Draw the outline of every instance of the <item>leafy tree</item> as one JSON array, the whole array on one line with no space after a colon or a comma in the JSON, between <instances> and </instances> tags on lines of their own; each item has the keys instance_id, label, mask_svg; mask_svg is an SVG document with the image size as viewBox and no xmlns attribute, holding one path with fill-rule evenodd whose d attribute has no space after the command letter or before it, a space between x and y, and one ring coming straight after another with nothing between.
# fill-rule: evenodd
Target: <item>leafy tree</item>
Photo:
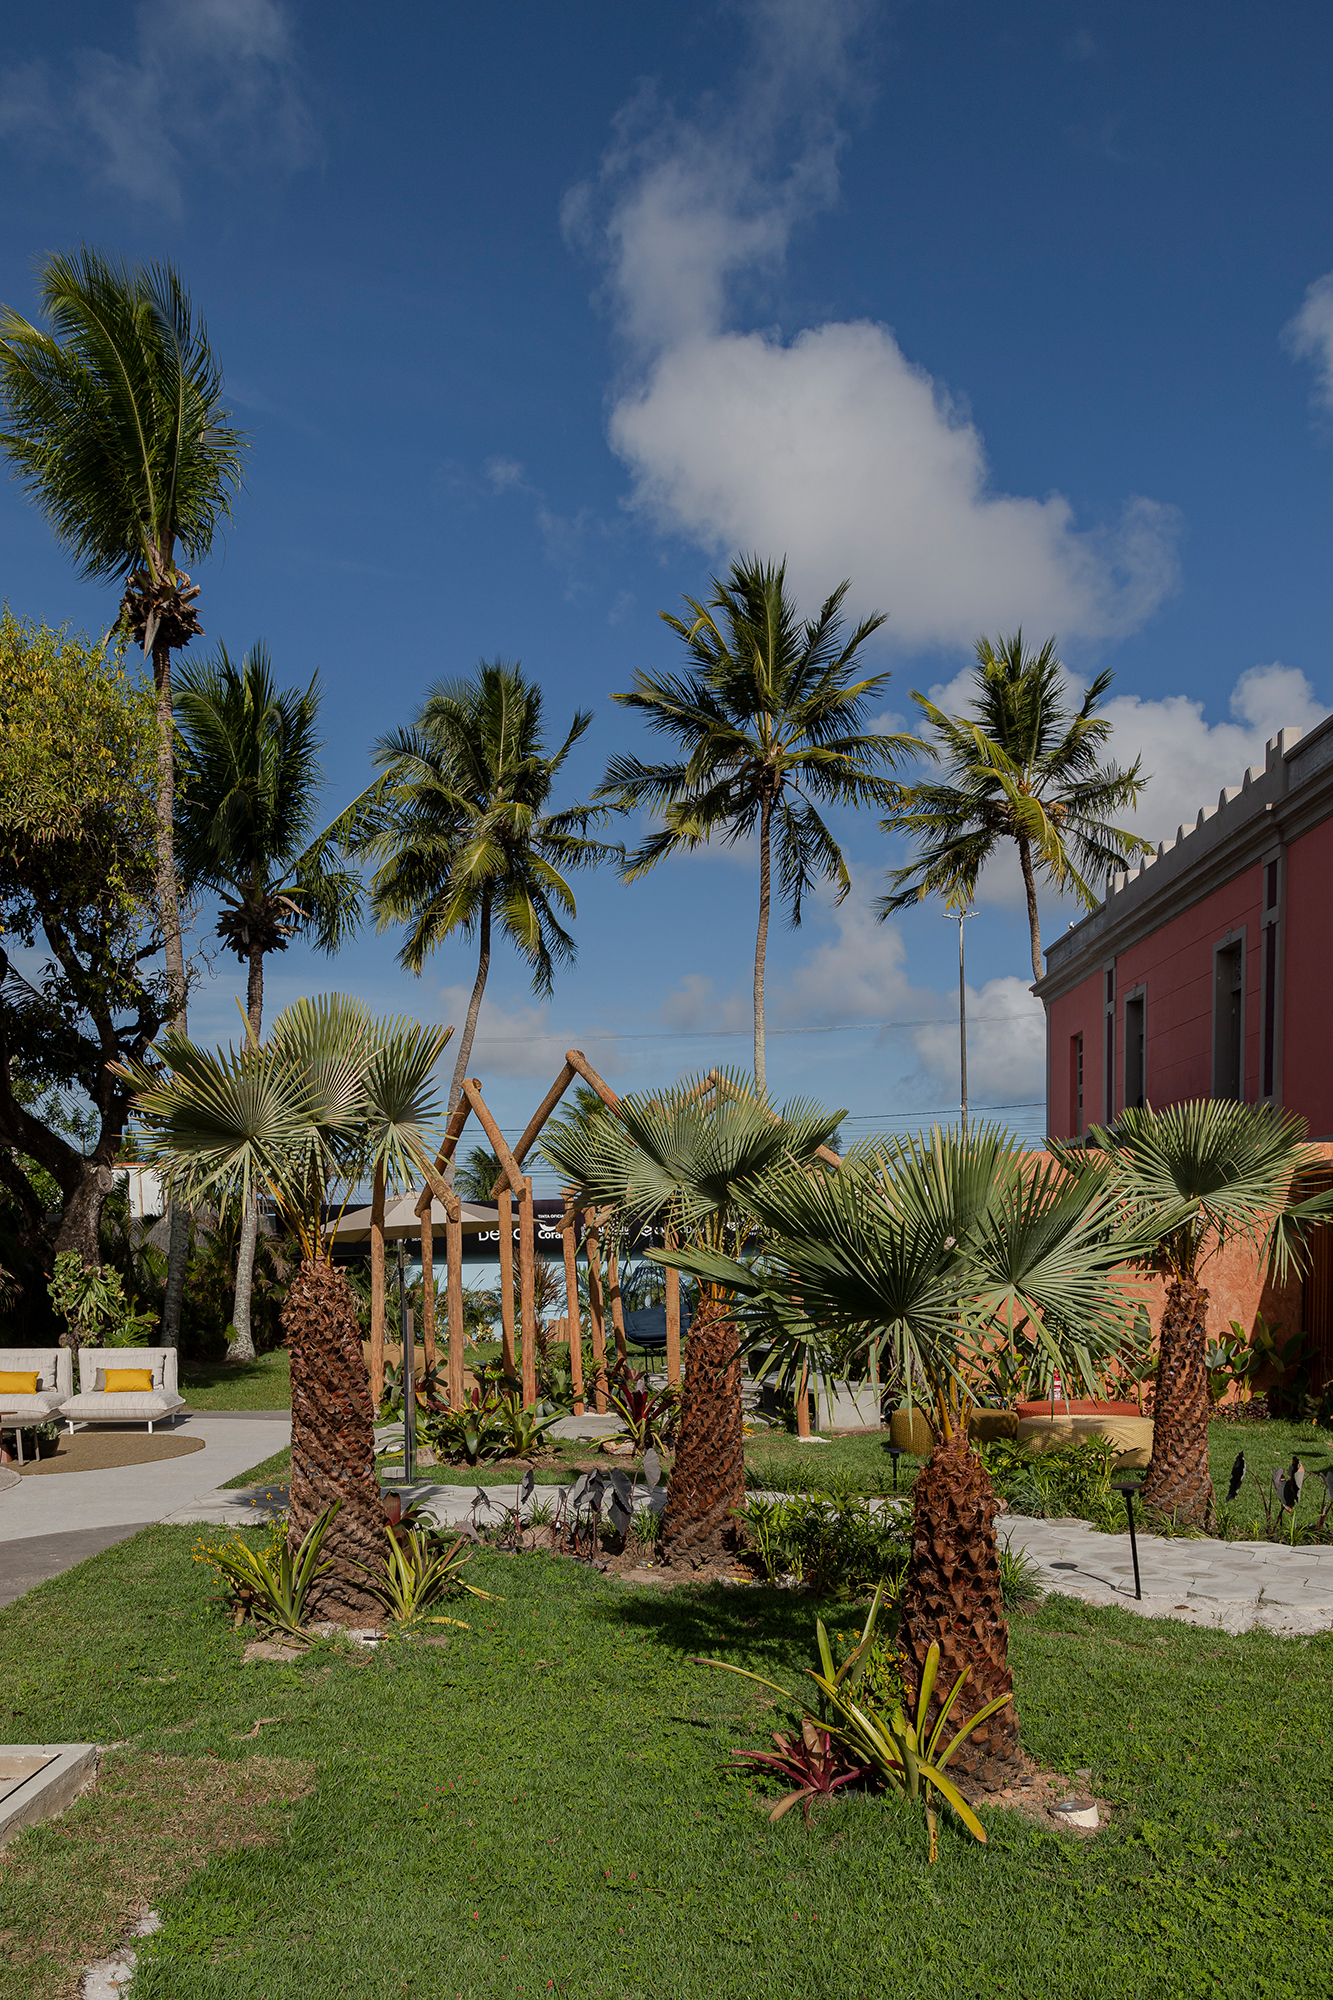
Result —
<instances>
[{"instance_id":1,"label":"leafy tree","mask_svg":"<svg viewBox=\"0 0 1333 2000\"><path fill-rule=\"evenodd\" d=\"M815 1327L842 1367L872 1344L907 1390L933 1407L937 1443L913 1488L912 1554L900 1601L902 1642L918 1673L938 1640L946 1685L970 1668L960 1720L1012 1689L994 1523L998 1505L988 1474L967 1440L970 1408L1014 1349L1026 1361L1035 1342L1065 1375L1094 1387L1097 1361L1116 1352L1133 1325L1135 1303L1120 1274L1146 1246L1150 1234L1123 1202L1108 1174L1082 1153L1036 1165L1012 1137L995 1126L895 1140L854 1154L835 1173L812 1173L796 1159L778 1160L764 1177L743 1181L736 1195L756 1219L765 1253L755 1267L708 1247L649 1253L732 1296L732 1317L770 1334L785 1318L798 1340ZM975 1752L1006 1764L1018 1755L1017 1723L1011 1706L977 1731Z\"/></svg>"},{"instance_id":2,"label":"leafy tree","mask_svg":"<svg viewBox=\"0 0 1333 2000\"><path fill-rule=\"evenodd\" d=\"M1208 1455L1209 1398L1205 1323L1209 1297L1200 1277L1209 1258L1235 1241L1250 1246L1259 1265L1280 1279L1304 1262L1304 1233L1333 1213L1333 1190L1317 1191L1320 1151L1303 1143L1306 1125L1293 1114L1229 1100L1199 1100L1159 1110L1127 1108L1111 1131L1096 1130L1089 1136L1112 1163L1114 1186L1142 1220L1151 1237L1151 1262L1168 1280L1160 1324L1152 1457L1141 1489L1144 1502L1172 1520L1210 1529L1214 1526L1214 1499Z\"/></svg>"},{"instance_id":3,"label":"leafy tree","mask_svg":"<svg viewBox=\"0 0 1333 2000\"><path fill-rule=\"evenodd\" d=\"M804 895L820 880L836 883L839 902L851 888L846 859L819 809L832 805L889 804L899 789L883 774L915 745L910 738L864 733L865 707L889 679L886 673L853 680L856 655L885 617L873 614L844 639L841 606L850 584L843 582L825 601L817 617L802 624L785 586L785 567L738 559L704 604L686 596L689 619L659 614L685 646L689 666L683 674L636 674L633 689L612 698L643 717L651 731L677 739L682 755L674 762L649 764L633 756L613 757L596 797L621 811L648 810L662 821L621 864L625 880L637 880L669 855L720 839L730 843L757 833L759 850L759 913L754 966L754 1073L761 1095L765 1089L765 960L770 916L772 855L776 840L779 884L793 927L800 925Z\"/></svg>"},{"instance_id":4,"label":"leafy tree","mask_svg":"<svg viewBox=\"0 0 1333 2000\"><path fill-rule=\"evenodd\" d=\"M548 756L543 743L541 689L524 678L517 665L481 661L472 682L441 682L430 691L413 726L381 738L375 756L385 775L388 812L369 846L380 862L371 889L379 928L406 925L399 963L419 974L430 952L458 932L478 943L477 971L450 1088L450 1114L460 1099L489 970L494 922L531 967L534 992L550 996L556 964L572 962L576 948L559 915L575 916L575 898L562 870L591 865L622 853L587 837L587 828L605 815L582 806L547 814L547 803L569 752L591 723L591 712L578 712L559 750Z\"/></svg>"},{"instance_id":5,"label":"leafy tree","mask_svg":"<svg viewBox=\"0 0 1333 2000\"><path fill-rule=\"evenodd\" d=\"M623 1098L617 1115L574 1107L546 1128L539 1151L573 1185L583 1206L613 1206L630 1225L665 1218L679 1243L725 1258L746 1240L751 1212L747 1190L783 1159L795 1160L805 1173L844 1113L827 1114L806 1100L794 1100L776 1112L745 1076L714 1073L705 1079L686 1078L665 1091ZM705 1278L702 1296L691 1321L678 1444L663 1527L663 1553L676 1566L697 1565L720 1554L744 1495L740 1350L726 1290Z\"/></svg>"},{"instance_id":6,"label":"leafy tree","mask_svg":"<svg viewBox=\"0 0 1333 2000\"><path fill-rule=\"evenodd\" d=\"M0 617L0 1180L21 1216L19 1235L43 1264L52 1252L76 1252L89 1267L99 1263L98 1224L124 1134L130 1095L109 1065L141 1058L171 1006L163 978L145 971L160 952L161 938L153 919L158 731L152 694L126 678L117 652L15 618L6 610ZM25 977L12 962L13 947L47 952L42 968ZM45 1241L52 1182L58 1193L59 1218L53 1247Z\"/></svg>"},{"instance_id":7,"label":"leafy tree","mask_svg":"<svg viewBox=\"0 0 1333 2000\"><path fill-rule=\"evenodd\" d=\"M1024 649L1021 630L1009 638L977 640L973 703L964 716L950 716L917 691L912 694L935 737L925 746L948 766L944 781L903 787L881 827L919 843L914 862L890 873L892 891L876 905L881 918L934 894L961 908L973 898L980 872L1005 839L1015 842L1025 887L1034 981L1043 977L1036 875L1093 909L1101 899L1091 883L1151 847L1151 843L1110 823L1109 814L1134 808L1147 783L1139 759L1127 770L1097 761L1111 724L1097 713L1114 675L1098 674L1075 711L1066 698L1064 672L1052 638L1036 655Z\"/></svg>"},{"instance_id":8,"label":"leafy tree","mask_svg":"<svg viewBox=\"0 0 1333 2000\"><path fill-rule=\"evenodd\" d=\"M187 889L208 888L222 901L216 932L248 969L247 1018L256 1042L262 1030L264 962L267 956L286 949L293 934L304 933L321 951L335 952L360 918L361 878L344 863L343 844L352 827L360 800L320 833L314 832L315 808L323 781L316 730L319 702L317 677L306 690L277 689L267 648L259 642L238 667L222 647L216 656L185 668L176 702L184 782L176 801L177 861ZM249 1313L259 1213L254 1205L240 1227L229 1360L255 1358Z\"/></svg>"},{"instance_id":9,"label":"leafy tree","mask_svg":"<svg viewBox=\"0 0 1333 2000\"><path fill-rule=\"evenodd\" d=\"M0 446L86 577L124 579L119 620L152 659L157 695L157 899L174 1022L185 1030L186 985L173 849L173 755L171 655L202 631L195 602L199 590L177 563L178 552L191 562L206 557L241 480L245 440L227 421L220 368L182 282L170 264L130 268L85 246L71 255L50 255L40 269L40 293L47 326L36 327L11 308L0 309ZM177 1340L189 1221L181 1215L173 1220L164 1334L170 1344Z\"/></svg>"},{"instance_id":10,"label":"leafy tree","mask_svg":"<svg viewBox=\"0 0 1333 2000\"><path fill-rule=\"evenodd\" d=\"M488 1148L478 1145L471 1148L457 1171L455 1189L462 1199L477 1203L489 1203L502 1176L502 1169L497 1155Z\"/></svg>"},{"instance_id":11,"label":"leafy tree","mask_svg":"<svg viewBox=\"0 0 1333 2000\"><path fill-rule=\"evenodd\" d=\"M351 1189L380 1174L391 1191L418 1186L437 1150L441 1121L433 1075L451 1031L403 1019L375 1020L356 1000L334 995L288 1007L261 1045L208 1053L173 1032L159 1046L160 1065L124 1065L144 1126L144 1156L160 1166L174 1199L242 1216L259 1188L267 1189L300 1243L303 1259L289 1282L282 1318L291 1351L292 1445L289 1544L294 1551L315 1519L335 1501L341 1504L323 1547L333 1564L312 1593L311 1616L344 1619L372 1616L376 1601L368 1585L383 1572L384 1518L374 1466L373 1417L354 1294L343 1272L333 1266L325 1213L342 1205Z\"/></svg>"}]
</instances>

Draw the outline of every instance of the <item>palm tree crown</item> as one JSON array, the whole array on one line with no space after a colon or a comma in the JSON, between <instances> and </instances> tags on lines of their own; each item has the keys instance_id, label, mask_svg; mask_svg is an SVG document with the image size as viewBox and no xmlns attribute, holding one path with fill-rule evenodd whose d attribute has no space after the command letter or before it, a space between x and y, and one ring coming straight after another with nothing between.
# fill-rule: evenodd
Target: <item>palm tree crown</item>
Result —
<instances>
[{"instance_id":1,"label":"palm tree crown","mask_svg":"<svg viewBox=\"0 0 1333 2000\"><path fill-rule=\"evenodd\" d=\"M588 824L605 812L578 806L553 815L545 810L564 760L592 721L591 712L577 712L560 748L547 755L542 738L542 690L524 678L517 664L481 661L473 681L437 683L423 703L414 726L381 738L374 756L384 772L386 812L369 845L381 861L371 888L378 927L407 926L399 962L418 973L433 949L458 932L479 942L478 970L451 1089L450 1112L459 1101L488 972L493 921L528 962L537 994L550 995L556 964L571 962L576 948L560 917L576 915L575 897L562 871L618 857L622 851L586 837Z\"/></svg>"},{"instance_id":2,"label":"palm tree crown","mask_svg":"<svg viewBox=\"0 0 1333 2000\"><path fill-rule=\"evenodd\" d=\"M1034 980L1043 977L1035 874L1037 870L1060 891L1071 891L1090 909L1100 900L1087 878L1103 876L1152 844L1109 823L1108 814L1133 808L1146 784L1139 759L1127 770L1097 761L1111 724L1097 712L1113 677L1108 671L1096 676L1077 711L1066 703L1064 672L1052 639L1036 654L1024 650L1021 630L1007 639L977 641L973 702L965 716L949 716L916 690L912 696L935 734L929 750L948 764L945 781L902 788L882 828L920 843L914 862L891 873L892 892L876 905L881 918L933 894L965 904L972 899L981 870L1003 839L1016 842L1026 893Z\"/></svg>"},{"instance_id":3,"label":"palm tree crown","mask_svg":"<svg viewBox=\"0 0 1333 2000\"><path fill-rule=\"evenodd\" d=\"M685 646L690 667L681 675L637 673L633 689L612 698L643 716L650 730L676 738L684 755L676 762L649 764L629 755L611 759L597 795L622 811L645 809L662 820L623 863L625 880L635 880L672 853L696 848L719 836L730 843L757 831L760 850L760 904L754 975L755 1076L761 1094L765 1088L764 975L771 892L771 849L776 837L780 888L794 927L801 922L803 898L819 880L835 882L839 901L851 887L846 860L818 807L839 804L889 804L897 792L885 773L913 744L910 738L864 733L864 707L888 679L884 673L853 680L855 656L885 618L872 614L844 639L841 606L850 584L844 582L825 600L816 619L802 623L785 585L785 561L777 566L739 558L705 603L686 597L689 618L660 613Z\"/></svg>"}]
</instances>

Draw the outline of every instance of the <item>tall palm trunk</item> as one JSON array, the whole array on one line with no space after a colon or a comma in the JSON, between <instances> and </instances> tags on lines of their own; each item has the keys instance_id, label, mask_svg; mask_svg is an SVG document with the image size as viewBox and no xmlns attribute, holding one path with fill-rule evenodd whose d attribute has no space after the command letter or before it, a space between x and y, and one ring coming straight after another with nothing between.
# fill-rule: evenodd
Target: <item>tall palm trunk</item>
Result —
<instances>
[{"instance_id":1,"label":"tall palm trunk","mask_svg":"<svg viewBox=\"0 0 1333 2000\"><path fill-rule=\"evenodd\" d=\"M745 1503L740 1359L736 1331L720 1298L705 1294L691 1325L686 1362L680 1429L662 1530L662 1549L667 1564L679 1567L698 1566L721 1555L735 1535L734 1511Z\"/></svg>"},{"instance_id":2,"label":"tall palm trunk","mask_svg":"<svg viewBox=\"0 0 1333 2000\"><path fill-rule=\"evenodd\" d=\"M354 1296L345 1274L323 1261L304 1261L299 1266L284 1302L282 1318L291 1351L292 1441L288 1544L294 1551L318 1515L334 1501L341 1504L322 1548L332 1567L313 1584L307 1603L308 1618L349 1624L380 1620L384 1610L370 1592L365 1570L375 1579L384 1573L385 1519L375 1467L372 1410Z\"/></svg>"},{"instance_id":3,"label":"tall palm trunk","mask_svg":"<svg viewBox=\"0 0 1333 2000\"><path fill-rule=\"evenodd\" d=\"M900 1643L918 1677L933 1640L939 1643L941 1659L937 1688L947 1694L965 1668L971 1670L950 1718L954 1727L998 1695L1013 1693L1007 1656L1008 1628L1004 1610L994 1526L998 1503L989 1476L963 1430L946 1437L942 1429L914 1487L911 1553L901 1599ZM985 1781L1004 1780L1019 1758L1018 1725L1012 1702L970 1736L953 1761L960 1769Z\"/></svg>"},{"instance_id":4,"label":"tall palm trunk","mask_svg":"<svg viewBox=\"0 0 1333 2000\"><path fill-rule=\"evenodd\" d=\"M1209 1468L1208 1425L1211 1405L1208 1393L1205 1324L1209 1294L1190 1276L1170 1279L1160 1326L1159 1363L1155 1385L1153 1454L1141 1488L1144 1503L1176 1521L1213 1531L1215 1524L1214 1495Z\"/></svg>"},{"instance_id":5,"label":"tall palm trunk","mask_svg":"<svg viewBox=\"0 0 1333 2000\"><path fill-rule=\"evenodd\" d=\"M772 804L770 796L765 792L761 805L760 832L760 896L753 985L754 1027L754 1069L757 1088L761 1096L766 1090L765 1009L765 981L766 949L770 915L771 849L770 825Z\"/></svg>"},{"instance_id":6,"label":"tall palm trunk","mask_svg":"<svg viewBox=\"0 0 1333 2000\"><path fill-rule=\"evenodd\" d=\"M491 941L491 895L489 887L482 894L479 921L479 956L477 973L460 1043L451 1085L448 1112L452 1116L461 1098L463 1081L466 1076L481 1004L488 976ZM454 1174L454 1159L452 1155L446 1167L446 1178L452 1187Z\"/></svg>"},{"instance_id":7,"label":"tall palm trunk","mask_svg":"<svg viewBox=\"0 0 1333 2000\"><path fill-rule=\"evenodd\" d=\"M243 1215L237 1258L233 1316L233 1335L227 1350L227 1361L252 1362L255 1358L251 1316L253 1273L258 1231L258 1199L253 1195ZM252 944L249 960L247 1000L247 1021L251 1047L259 1044L262 1019L263 987L263 952Z\"/></svg>"},{"instance_id":8,"label":"tall palm trunk","mask_svg":"<svg viewBox=\"0 0 1333 2000\"><path fill-rule=\"evenodd\" d=\"M1034 982L1040 980L1043 974L1040 929L1035 878L1031 858L1030 844L1025 838L1019 837L1017 843L1025 892L1030 930L1031 958Z\"/></svg>"},{"instance_id":9,"label":"tall palm trunk","mask_svg":"<svg viewBox=\"0 0 1333 2000\"><path fill-rule=\"evenodd\" d=\"M187 995L174 852L174 723L171 680L171 650L155 633L152 648L158 727L156 817L157 821L157 898L167 972L171 1025L183 1035L187 1030ZM173 1203L170 1212L168 1263L161 1329L162 1345L179 1348L181 1315L190 1229L190 1214L180 1203ZM160 574L170 575L170 550L161 557Z\"/></svg>"}]
</instances>

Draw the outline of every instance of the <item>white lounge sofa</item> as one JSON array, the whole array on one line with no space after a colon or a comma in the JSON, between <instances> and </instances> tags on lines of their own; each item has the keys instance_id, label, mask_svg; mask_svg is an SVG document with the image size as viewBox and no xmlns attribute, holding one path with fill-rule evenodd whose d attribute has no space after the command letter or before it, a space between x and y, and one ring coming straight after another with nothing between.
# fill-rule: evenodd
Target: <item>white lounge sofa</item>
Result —
<instances>
[{"instance_id":1,"label":"white lounge sofa","mask_svg":"<svg viewBox=\"0 0 1333 2000\"><path fill-rule=\"evenodd\" d=\"M0 1349L0 1372L37 1373L37 1392L30 1394L0 1390L0 1418L16 1418L24 1422L54 1419L73 1391L72 1353L67 1348L43 1349Z\"/></svg>"},{"instance_id":2,"label":"white lounge sofa","mask_svg":"<svg viewBox=\"0 0 1333 2000\"><path fill-rule=\"evenodd\" d=\"M84 1348L79 1353L80 1391L62 1403L59 1413L73 1431L76 1424L114 1423L121 1424L147 1423L148 1430L186 1408L178 1389L177 1351L173 1348ZM109 1392L95 1388L97 1375L109 1369L150 1369L154 1382L151 1390Z\"/></svg>"}]
</instances>

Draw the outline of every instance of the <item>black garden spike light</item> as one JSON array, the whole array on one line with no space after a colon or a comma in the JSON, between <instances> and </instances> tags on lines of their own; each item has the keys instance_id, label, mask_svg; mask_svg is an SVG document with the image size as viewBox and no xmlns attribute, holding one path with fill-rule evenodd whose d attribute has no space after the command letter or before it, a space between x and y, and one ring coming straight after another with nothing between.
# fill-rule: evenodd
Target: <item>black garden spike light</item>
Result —
<instances>
[{"instance_id":1,"label":"black garden spike light","mask_svg":"<svg viewBox=\"0 0 1333 2000\"><path fill-rule=\"evenodd\" d=\"M1141 1489L1141 1483L1126 1478L1111 1481L1112 1489L1123 1496L1126 1504L1135 1586L1135 1598L1140 1601L1142 1596L1135 1528L1134 1499Z\"/></svg>"}]
</instances>

